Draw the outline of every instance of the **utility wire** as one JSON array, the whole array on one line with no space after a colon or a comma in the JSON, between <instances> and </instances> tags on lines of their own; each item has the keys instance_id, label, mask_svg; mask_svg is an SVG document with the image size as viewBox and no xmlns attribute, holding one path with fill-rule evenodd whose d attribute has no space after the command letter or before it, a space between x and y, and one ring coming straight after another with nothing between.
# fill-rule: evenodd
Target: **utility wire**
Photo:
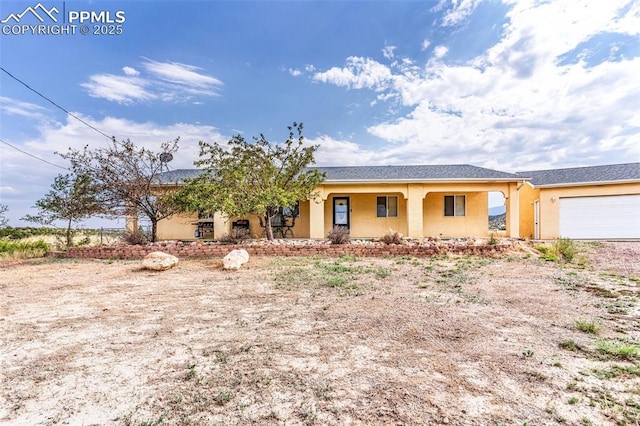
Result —
<instances>
[{"instance_id":1,"label":"utility wire","mask_svg":"<svg viewBox=\"0 0 640 426\"><path fill-rule=\"evenodd\" d=\"M48 164L59 168L65 170L69 171L69 169L64 167L57 164L52 163L46 160L29 153L1 139L0 138L0 142L16 150L37 160Z\"/></svg>"},{"instance_id":2,"label":"utility wire","mask_svg":"<svg viewBox=\"0 0 640 426\"><path fill-rule=\"evenodd\" d=\"M112 141L115 141L115 136L110 136L72 113L49 98L33 88L26 83L15 76L5 69L4 67L0 66L0 70L4 72L10 77L26 87L27 88L52 104L70 116L74 118L95 131Z\"/></svg>"}]
</instances>

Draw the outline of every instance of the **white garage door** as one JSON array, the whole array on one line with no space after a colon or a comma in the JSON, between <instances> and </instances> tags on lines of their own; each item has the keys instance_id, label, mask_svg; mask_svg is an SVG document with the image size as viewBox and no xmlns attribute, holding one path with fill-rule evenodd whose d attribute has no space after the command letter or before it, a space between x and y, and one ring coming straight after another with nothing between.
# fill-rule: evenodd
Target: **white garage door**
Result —
<instances>
[{"instance_id":1,"label":"white garage door","mask_svg":"<svg viewBox=\"0 0 640 426\"><path fill-rule=\"evenodd\" d=\"M584 239L617 239L640 238L640 194L635 195L560 198L560 236L565 238Z\"/></svg>"}]
</instances>

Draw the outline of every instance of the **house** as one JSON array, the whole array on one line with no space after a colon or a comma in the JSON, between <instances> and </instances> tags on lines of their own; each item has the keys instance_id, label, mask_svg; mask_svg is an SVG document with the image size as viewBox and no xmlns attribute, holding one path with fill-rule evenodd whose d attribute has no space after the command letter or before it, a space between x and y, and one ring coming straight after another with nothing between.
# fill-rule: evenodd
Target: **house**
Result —
<instances>
[{"instance_id":1,"label":"house","mask_svg":"<svg viewBox=\"0 0 640 426\"><path fill-rule=\"evenodd\" d=\"M519 192L520 202L520 235L525 238L540 239L555 239L561 237L576 239L640 239L640 163L628 163L609 165L519 172L516 174L526 179L525 184Z\"/></svg>"},{"instance_id":2,"label":"house","mask_svg":"<svg viewBox=\"0 0 640 426\"><path fill-rule=\"evenodd\" d=\"M520 175L469 165L419 165L414 166L383 166L317 167L327 175L325 181L315 189L320 196L313 200L302 200L287 224L287 229L295 238L323 239L334 226L346 226L353 238L379 238L392 229L410 237L488 237L488 192L502 192L506 201L506 237L519 237L519 191L527 180ZM259 218L255 216L244 218L227 218L218 212L199 215L176 215L158 223L158 239L217 238L230 232L233 226L247 226L252 236L260 236L262 232ZM176 170L161 174L160 186L171 187L183 183L185 179L196 177L200 170Z\"/></svg>"}]
</instances>

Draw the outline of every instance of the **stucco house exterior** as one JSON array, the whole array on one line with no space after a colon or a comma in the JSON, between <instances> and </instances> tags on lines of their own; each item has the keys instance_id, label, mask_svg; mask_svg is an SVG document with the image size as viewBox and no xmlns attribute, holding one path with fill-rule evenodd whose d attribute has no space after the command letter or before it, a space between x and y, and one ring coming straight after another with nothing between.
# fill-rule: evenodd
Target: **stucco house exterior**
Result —
<instances>
[{"instance_id":1,"label":"stucco house exterior","mask_svg":"<svg viewBox=\"0 0 640 426\"><path fill-rule=\"evenodd\" d=\"M317 167L327 175L325 181L315 189L320 196L313 200L301 200L288 227L295 238L323 239L335 225L346 226L353 238L380 238L391 229L409 237L488 237L488 192L502 192L506 201L506 237L520 238L519 191L525 186L526 178L520 175L469 165L417 165L413 166L383 166ZM158 223L158 238L185 240L199 238L218 238L230 232L233 226L247 226L254 237L258 237L263 233L258 216L242 218L228 218L217 212L202 215L176 215ZM183 169L163 173L160 178L160 187L171 188L200 173L197 169Z\"/></svg>"},{"instance_id":2,"label":"stucco house exterior","mask_svg":"<svg viewBox=\"0 0 640 426\"><path fill-rule=\"evenodd\" d=\"M520 237L546 240L562 237L574 239L640 239L640 163L621 164L519 172L516 174L526 179L525 184L519 191Z\"/></svg>"}]
</instances>

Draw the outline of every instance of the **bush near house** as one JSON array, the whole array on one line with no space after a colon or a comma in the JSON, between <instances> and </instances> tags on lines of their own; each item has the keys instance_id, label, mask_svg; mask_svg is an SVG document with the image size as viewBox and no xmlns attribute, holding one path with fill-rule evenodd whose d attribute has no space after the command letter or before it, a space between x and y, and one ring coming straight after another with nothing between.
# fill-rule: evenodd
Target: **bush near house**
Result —
<instances>
[{"instance_id":1,"label":"bush near house","mask_svg":"<svg viewBox=\"0 0 640 426\"><path fill-rule=\"evenodd\" d=\"M249 230L240 228L233 228L230 233L226 234L219 238L219 242L223 244L238 244L251 239L251 236Z\"/></svg>"},{"instance_id":2,"label":"bush near house","mask_svg":"<svg viewBox=\"0 0 640 426\"><path fill-rule=\"evenodd\" d=\"M535 248L541 253L540 257L546 260L556 262L562 260L571 263L575 258L578 251L576 244L573 240L566 238L558 238L551 246L545 245L540 245Z\"/></svg>"},{"instance_id":3,"label":"bush near house","mask_svg":"<svg viewBox=\"0 0 640 426\"><path fill-rule=\"evenodd\" d=\"M388 232L380 238L380 241L385 244L389 245L394 244L402 244L403 242L403 235L398 232L393 230L389 230L389 232Z\"/></svg>"},{"instance_id":4,"label":"bush near house","mask_svg":"<svg viewBox=\"0 0 640 426\"><path fill-rule=\"evenodd\" d=\"M350 237L349 228L342 226L336 226L328 233L327 238L330 240L331 244L346 244L350 242Z\"/></svg>"},{"instance_id":5,"label":"bush near house","mask_svg":"<svg viewBox=\"0 0 640 426\"><path fill-rule=\"evenodd\" d=\"M41 240L31 242L21 241L14 241L0 240L0 258L5 258L18 259L25 258L44 257L50 250L50 245Z\"/></svg>"}]
</instances>

